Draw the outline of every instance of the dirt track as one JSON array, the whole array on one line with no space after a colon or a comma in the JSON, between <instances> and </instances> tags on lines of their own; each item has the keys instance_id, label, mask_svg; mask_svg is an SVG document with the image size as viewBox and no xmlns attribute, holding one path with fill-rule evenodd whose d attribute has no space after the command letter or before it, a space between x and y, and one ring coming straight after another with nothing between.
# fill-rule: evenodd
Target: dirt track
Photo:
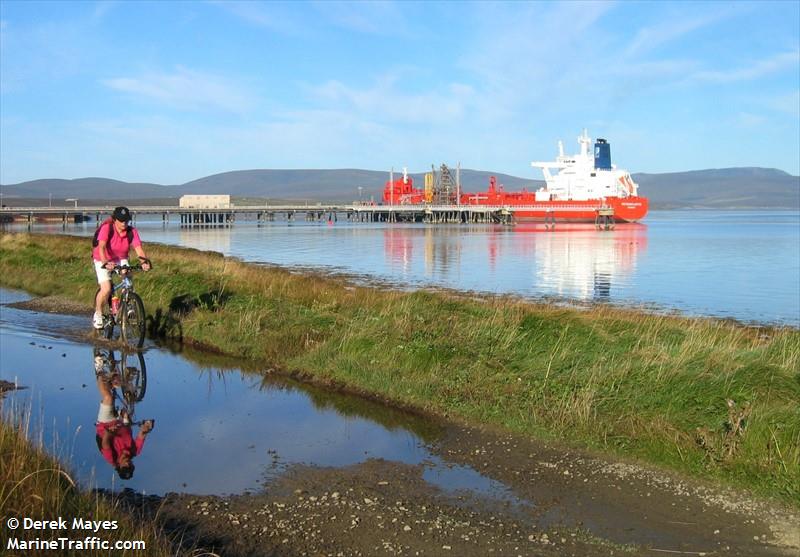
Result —
<instances>
[{"instance_id":1,"label":"dirt track","mask_svg":"<svg viewBox=\"0 0 800 557\"><path fill-rule=\"evenodd\" d=\"M225 497L177 495L141 499L129 493L127 498L187 541L222 555L363 555L456 555L461 556L528 555L797 555L800 547L798 520L791 512L632 464L607 461L525 440L478 430L453 427L438 449L449 461L471 466L511 487L513 497L487 498L443 492L424 480L423 468L375 459L345 469L294 468L260 494Z\"/></svg>"}]
</instances>

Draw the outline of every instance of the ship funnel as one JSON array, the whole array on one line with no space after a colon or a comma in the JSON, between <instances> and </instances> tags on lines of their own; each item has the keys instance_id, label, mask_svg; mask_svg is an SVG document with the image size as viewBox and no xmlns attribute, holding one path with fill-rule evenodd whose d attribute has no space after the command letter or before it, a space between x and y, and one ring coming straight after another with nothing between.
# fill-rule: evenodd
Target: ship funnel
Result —
<instances>
[{"instance_id":1,"label":"ship funnel","mask_svg":"<svg viewBox=\"0 0 800 557\"><path fill-rule=\"evenodd\" d=\"M610 144L604 139L598 139L595 143L594 157L595 159L595 169L606 170L612 170L610 150Z\"/></svg>"}]
</instances>

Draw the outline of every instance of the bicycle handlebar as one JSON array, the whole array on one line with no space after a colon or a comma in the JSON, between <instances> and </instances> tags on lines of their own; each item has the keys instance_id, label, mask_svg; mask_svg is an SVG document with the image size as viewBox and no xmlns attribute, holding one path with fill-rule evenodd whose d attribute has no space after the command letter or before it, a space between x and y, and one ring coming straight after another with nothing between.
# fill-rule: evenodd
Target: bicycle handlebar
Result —
<instances>
[{"instance_id":1,"label":"bicycle handlebar","mask_svg":"<svg viewBox=\"0 0 800 557\"><path fill-rule=\"evenodd\" d=\"M120 274L121 271L138 271L143 270L142 264L138 264L133 266L128 265L124 266L115 264L112 272ZM149 263L151 270L153 266L149 259L144 259L143 262Z\"/></svg>"},{"instance_id":2,"label":"bicycle handlebar","mask_svg":"<svg viewBox=\"0 0 800 557\"><path fill-rule=\"evenodd\" d=\"M135 271L142 270L142 266L140 265L129 266L129 265L124 266L120 265L114 265L113 273L114 272L115 272L119 274L121 271Z\"/></svg>"}]
</instances>

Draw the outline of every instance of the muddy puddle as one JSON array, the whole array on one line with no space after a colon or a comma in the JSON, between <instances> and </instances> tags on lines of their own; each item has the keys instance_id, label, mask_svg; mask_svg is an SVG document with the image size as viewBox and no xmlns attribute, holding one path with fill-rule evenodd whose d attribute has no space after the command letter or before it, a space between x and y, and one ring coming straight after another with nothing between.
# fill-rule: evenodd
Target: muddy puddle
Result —
<instances>
[{"instance_id":1,"label":"muddy puddle","mask_svg":"<svg viewBox=\"0 0 800 557\"><path fill-rule=\"evenodd\" d=\"M22 310L9 305L29 299L25 294L2 289L0 319L2 378L27 387L8 396L15 404L32 408L34 420L42 428L47 446L59 439L60 451L67 451L73 469L85 485L116 489L124 486L149 495L179 492L214 495L254 492L292 466L345 467L376 458L424 467L423 479L448 492L467 492L522 504L504 484L485 477L469 467L447 462L426 447L442 435L442 427L423 418L356 397L325 391L261 373L203 365L183 355L151 345L141 352L127 354L108 345L89 343L86 317ZM147 437L140 455L134 459L135 474L123 482L98 451L95 432L100 396L95 378L95 358L99 356L141 376L144 384L133 403L134 422L154 418L156 427Z\"/></svg>"}]
</instances>

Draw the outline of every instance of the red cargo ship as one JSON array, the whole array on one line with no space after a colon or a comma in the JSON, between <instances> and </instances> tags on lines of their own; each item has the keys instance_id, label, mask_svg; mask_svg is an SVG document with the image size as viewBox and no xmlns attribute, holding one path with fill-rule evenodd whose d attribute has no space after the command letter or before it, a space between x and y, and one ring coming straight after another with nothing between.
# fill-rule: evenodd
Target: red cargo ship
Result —
<instances>
[{"instance_id":1,"label":"red cargo ship","mask_svg":"<svg viewBox=\"0 0 800 557\"><path fill-rule=\"evenodd\" d=\"M512 209L515 220L552 220L572 222L597 222L598 218L611 219L615 222L634 222L644 218L648 210L648 199L638 195L638 187L628 172L611 164L610 145L605 139L597 139L594 145L594 154L590 153L591 140L585 132L578 139L581 148L579 153L571 156L564 156L563 144L559 141L559 155L554 162L532 162L531 166L543 169L546 186L534 191L506 192L491 176L488 191L473 193L462 193L456 184L452 186L445 180L446 187L436 183L430 174L426 179L425 190L413 187L413 179L404 171L402 178L386 182L382 201L388 205L402 204L475 205ZM558 169L556 174L551 173L551 169Z\"/></svg>"}]
</instances>

